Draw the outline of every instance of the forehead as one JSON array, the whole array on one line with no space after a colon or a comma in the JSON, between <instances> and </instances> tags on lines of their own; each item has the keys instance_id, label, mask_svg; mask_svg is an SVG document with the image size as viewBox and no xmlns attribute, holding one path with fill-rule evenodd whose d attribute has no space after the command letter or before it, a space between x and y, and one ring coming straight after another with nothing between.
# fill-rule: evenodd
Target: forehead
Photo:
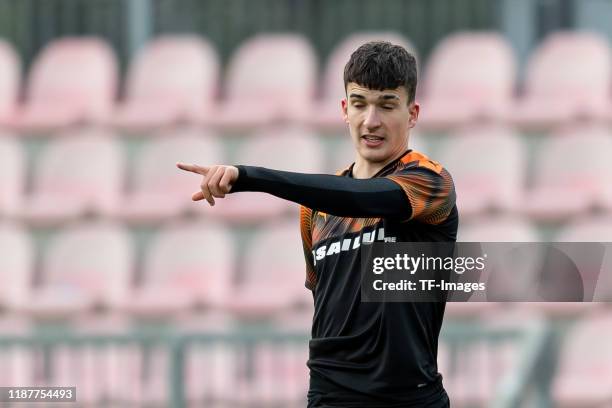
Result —
<instances>
[{"instance_id":1,"label":"forehead","mask_svg":"<svg viewBox=\"0 0 612 408\"><path fill-rule=\"evenodd\" d=\"M363 97L367 99L377 100L378 99L387 99L394 96L399 100L403 100L407 99L407 94L406 90L404 86L400 86L396 88L392 89L376 90L365 87L353 82L349 82L346 89L348 98L351 98L351 96L356 97Z\"/></svg>"}]
</instances>

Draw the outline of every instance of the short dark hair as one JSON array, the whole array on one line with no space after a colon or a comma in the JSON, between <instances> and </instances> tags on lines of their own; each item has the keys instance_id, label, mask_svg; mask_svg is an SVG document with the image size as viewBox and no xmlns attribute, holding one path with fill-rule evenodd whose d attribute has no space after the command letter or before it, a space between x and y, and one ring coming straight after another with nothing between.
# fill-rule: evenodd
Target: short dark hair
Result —
<instances>
[{"instance_id":1,"label":"short dark hair","mask_svg":"<svg viewBox=\"0 0 612 408\"><path fill-rule=\"evenodd\" d=\"M353 82L361 86L376 90L393 89L403 85L406 89L409 103L413 102L415 98L417 78L416 58L403 47L383 41L374 41L363 44L356 50L352 54L344 69L344 80L345 92L348 83Z\"/></svg>"}]
</instances>

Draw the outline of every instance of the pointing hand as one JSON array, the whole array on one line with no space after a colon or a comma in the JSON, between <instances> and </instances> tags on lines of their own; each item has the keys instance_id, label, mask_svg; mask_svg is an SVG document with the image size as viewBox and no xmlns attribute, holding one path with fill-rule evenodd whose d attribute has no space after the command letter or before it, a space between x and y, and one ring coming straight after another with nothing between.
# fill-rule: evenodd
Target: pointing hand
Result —
<instances>
[{"instance_id":1,"label":"pointing hand","mask_svg":"<svg viewBox=\"0 0 612 408\"><path fill-rule=\"evenodd\" d=\"M238 178L239 174L238 168L234 166L221 165L207 166L202 166L191 164L177 163L177 167L183 170L202 175L203 177L200 187L201 191L196 192L192 196L193 201L207 200L210 205L214 207L215 201L213 197L222 198L231 191L232 186Z\"/></svg>"}]
</instances>

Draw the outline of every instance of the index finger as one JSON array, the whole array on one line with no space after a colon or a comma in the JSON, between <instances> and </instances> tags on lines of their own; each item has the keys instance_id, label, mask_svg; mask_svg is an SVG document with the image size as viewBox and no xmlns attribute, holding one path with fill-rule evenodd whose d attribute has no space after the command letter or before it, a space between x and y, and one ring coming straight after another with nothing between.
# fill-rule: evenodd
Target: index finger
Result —
<instances>
[{"instance_id":1,"label":"index finger","mask_svg":"<svg viewBox=\"0 0 612 408\"><path fill-rule=\"evenodd\" d=\"M192 172L197 174L206 175L210 169L210 167L205 166L201 166L194 164L187 164L178 162L176 165L178 168L187 171Z\"/></svg>"}]
</instances>

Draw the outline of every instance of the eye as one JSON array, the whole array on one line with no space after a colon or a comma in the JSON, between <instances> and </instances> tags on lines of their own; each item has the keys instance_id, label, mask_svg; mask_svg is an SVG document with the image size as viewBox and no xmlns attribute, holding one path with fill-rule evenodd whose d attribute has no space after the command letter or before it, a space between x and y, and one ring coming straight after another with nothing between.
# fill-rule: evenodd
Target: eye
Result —
<instances>
[{"instance_id":1,"label":"eye","mask_svg":"<svg viewBox=\"0 0 612 408\"><path fill-rule=\"evenodd\" d=\"M395 105L383 105L383 109L386 110L393 110L395 107Z\"/></svg>"},{"instance_id":2,"label":"eye","mask_svg":"<svg viewBox=\"0 0 612 408\"><path fill-rule=\"evenodd\" d=\"M356 102L352 104L353 107L358 108L362 108L366 105L360 102Z\"/></svg>"}]
</instances>

